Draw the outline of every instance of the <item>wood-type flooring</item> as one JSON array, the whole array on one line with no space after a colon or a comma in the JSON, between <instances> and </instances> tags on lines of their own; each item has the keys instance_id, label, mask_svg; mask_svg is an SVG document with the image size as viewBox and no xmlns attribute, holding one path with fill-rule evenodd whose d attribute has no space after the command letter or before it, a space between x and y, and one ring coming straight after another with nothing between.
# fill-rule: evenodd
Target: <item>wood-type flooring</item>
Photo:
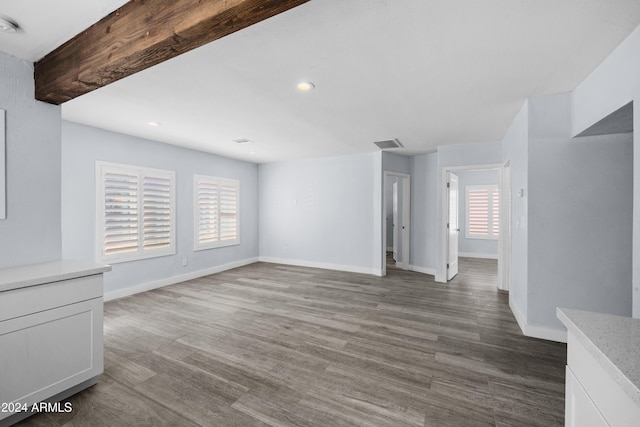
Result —
<instances>
[{"instance_id":1,"label":"wood-type flooring","mask_svg":"<svg viewBox=\"0 0 640 427\"><path fill-rule=\"evenodd\" d=\"M22 422L22 426L371 426L559 426L563 425L566 345L523 337L508 306L508 294L496 289L496 260L461 259L459 275L448 284L435 283L432 276L389 268L387 278L325 270L259 263L105 303L105 370L96 385L68 399L74 409L69 413L40 413Z\"/></svg>"}]
</instances>

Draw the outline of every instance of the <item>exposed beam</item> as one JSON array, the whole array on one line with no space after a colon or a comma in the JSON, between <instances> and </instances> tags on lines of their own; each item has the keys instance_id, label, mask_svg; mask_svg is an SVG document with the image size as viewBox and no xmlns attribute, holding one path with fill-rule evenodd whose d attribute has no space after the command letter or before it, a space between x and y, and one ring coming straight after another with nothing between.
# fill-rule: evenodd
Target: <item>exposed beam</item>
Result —
<instances>
[{"instance_id":1,"label":"exposed beam","mask_svg":"<svg viewBox=\"0 0 640 427\"><path fill-rule=\"evenodd\" d=\"M35 85L36 99L54 104L62 103L184 53L302 4L310 0L132 0L123 6L47 55L35 64Z\"/></svg>"}]
</instances>

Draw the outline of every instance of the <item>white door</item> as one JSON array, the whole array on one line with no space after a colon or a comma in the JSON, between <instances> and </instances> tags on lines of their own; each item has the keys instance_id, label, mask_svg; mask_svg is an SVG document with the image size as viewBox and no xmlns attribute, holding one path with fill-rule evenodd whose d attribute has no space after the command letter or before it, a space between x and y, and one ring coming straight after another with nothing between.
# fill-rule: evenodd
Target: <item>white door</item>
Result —
<instances>
[{"instance_id":1,"label":"white door","mask_svg":"<svg viewBox=\"0 0 640 427\"><path fill-rule=\"evenodd\" d=\"M510 290L511 278L511 174L510 161L504 165L502 172L502 181L500 191L500 237L499 242L501 251L499 251L499 271L500 273L499 288L506 291Z\"/></svg>"},{"instance_id":2,"label":"white door","mask_svg":"<svg viewBox=\"0 0 640 427\"><path fill-rule=\"evenodd\" d=\"M410 178L408 177L401 178L400 198L399 205L401 209L399 213L400 218L401 238L399 243L400 245L400 256L401 263L399 267L406 270L410 268Z\"/></svg>"},{"instance_id":3,"label":"white door","mask_svg":"<svg viewBox=\"0 0 640 427\"><path fill-rule=\"evenodd\" d=\"M449 173L448 186L448 212L448 224L447 228L448 236L448 249L447 272L447 280L449 280L458 274L458 235L460 230L459 227L458 208L459 190L458 177L453 173Z\"/></svg>"},{"instance_id":4,"label":"white door","mask_svg":"<svg viewBox=\"0 0 640 427\"><path fill-rule=\"evenodd\" d=\"M392 200L392 205L393 215L392 219L393 235L393 258L394 262L398 262L399 258L399 252L398 254L399 246L399 223L398 188L398 182L397 177L393 183Z\"/></svg>"}]
</instances>

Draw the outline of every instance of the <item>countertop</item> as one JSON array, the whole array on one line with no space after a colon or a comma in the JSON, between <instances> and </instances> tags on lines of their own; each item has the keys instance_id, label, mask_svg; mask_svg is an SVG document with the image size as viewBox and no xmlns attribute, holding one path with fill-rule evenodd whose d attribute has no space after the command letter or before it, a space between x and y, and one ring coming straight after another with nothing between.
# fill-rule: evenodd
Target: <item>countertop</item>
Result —
<instances>
[{"instance_id":1,"label":"countertop","mask_svg":"<svg viewBox=\"0 0 640 427\"><path fill-rule=\"evenodd\" d=\"M43 284L103 273L111 270L111 266L84 261L65 260L51 262L13 267L3 268L0 269L0 292L6 291Z\"/></svg>"},{"instance_id":2,"label":"countertop","mask_svg":"<svg viewBox=\"0 0 640 427\"><path fill-rule=\"evenodd\" d=\"M635 403L640 407L640 319L561 308L557 308L557 316L567 328L591 354L605 370L622 388Z\"/></svg>"}]
</instances>

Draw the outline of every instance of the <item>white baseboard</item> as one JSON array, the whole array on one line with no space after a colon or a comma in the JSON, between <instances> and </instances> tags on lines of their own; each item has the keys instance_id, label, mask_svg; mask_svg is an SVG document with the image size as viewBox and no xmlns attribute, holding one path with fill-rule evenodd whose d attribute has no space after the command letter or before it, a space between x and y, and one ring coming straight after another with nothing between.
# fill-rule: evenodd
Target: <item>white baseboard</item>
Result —
<instances>
[{"instance_id":1,"label":"white baseboard","mask_svg":"<svg viewBox=\"0 0 640 427\"><path fill-rule=\"evenodd\" d=\"M434 268L430 268L422 267L414 265L409 265L409 270L429 275L435 276L436 271Z\"/></svg>"},{"instance_id":2,"label":"white baseboard","mask_svg":"<svg viewBox=\"0 0 640 427\"><path fill-rule=\"evenodd\" d=\"M259 261L263 262L288 265L324 269L357 273L373 275L381 277L382 275L382 270L378 269L347 265L309 261L270 257L259 257Z\"/></svg>"},{"instance_id":3,"label":"white baseboard","mask_svg":"<svg viewBox=\"0 0 640 427\"><path fill-rule=\"evenodd\" d=\"M527 324L526 320L512 298L509 298L509 306L522 332L525 336L558 342L567 343L567 334L566 330L559 330L550 328Z\"/></svg>"},{"instance_id":4,"label":"white baseboard","mask_svg":"<svg viewBox=\"0 0 640 427\"><path fill-rule=\"evenodd\" d=\"M473 258L488 259L498 259L498 255L496 254L484 253L474 253L464 252L460 252L458 253L459 257Z\"/></svg>"},{"instance_id":5,"label":"white baseboard","mask_svg":"<svg viewBox=\"0 0 640 427\"><path fill-rule=\"evenodd\" d=\"M105 302L129 296L170 285L217 273L251 264L258 262L258 258L256 257L212 267L180 275L154 281L148 282L117 290L108 292L104 294L104 300Z\"/></svg>"}]
</instances>

